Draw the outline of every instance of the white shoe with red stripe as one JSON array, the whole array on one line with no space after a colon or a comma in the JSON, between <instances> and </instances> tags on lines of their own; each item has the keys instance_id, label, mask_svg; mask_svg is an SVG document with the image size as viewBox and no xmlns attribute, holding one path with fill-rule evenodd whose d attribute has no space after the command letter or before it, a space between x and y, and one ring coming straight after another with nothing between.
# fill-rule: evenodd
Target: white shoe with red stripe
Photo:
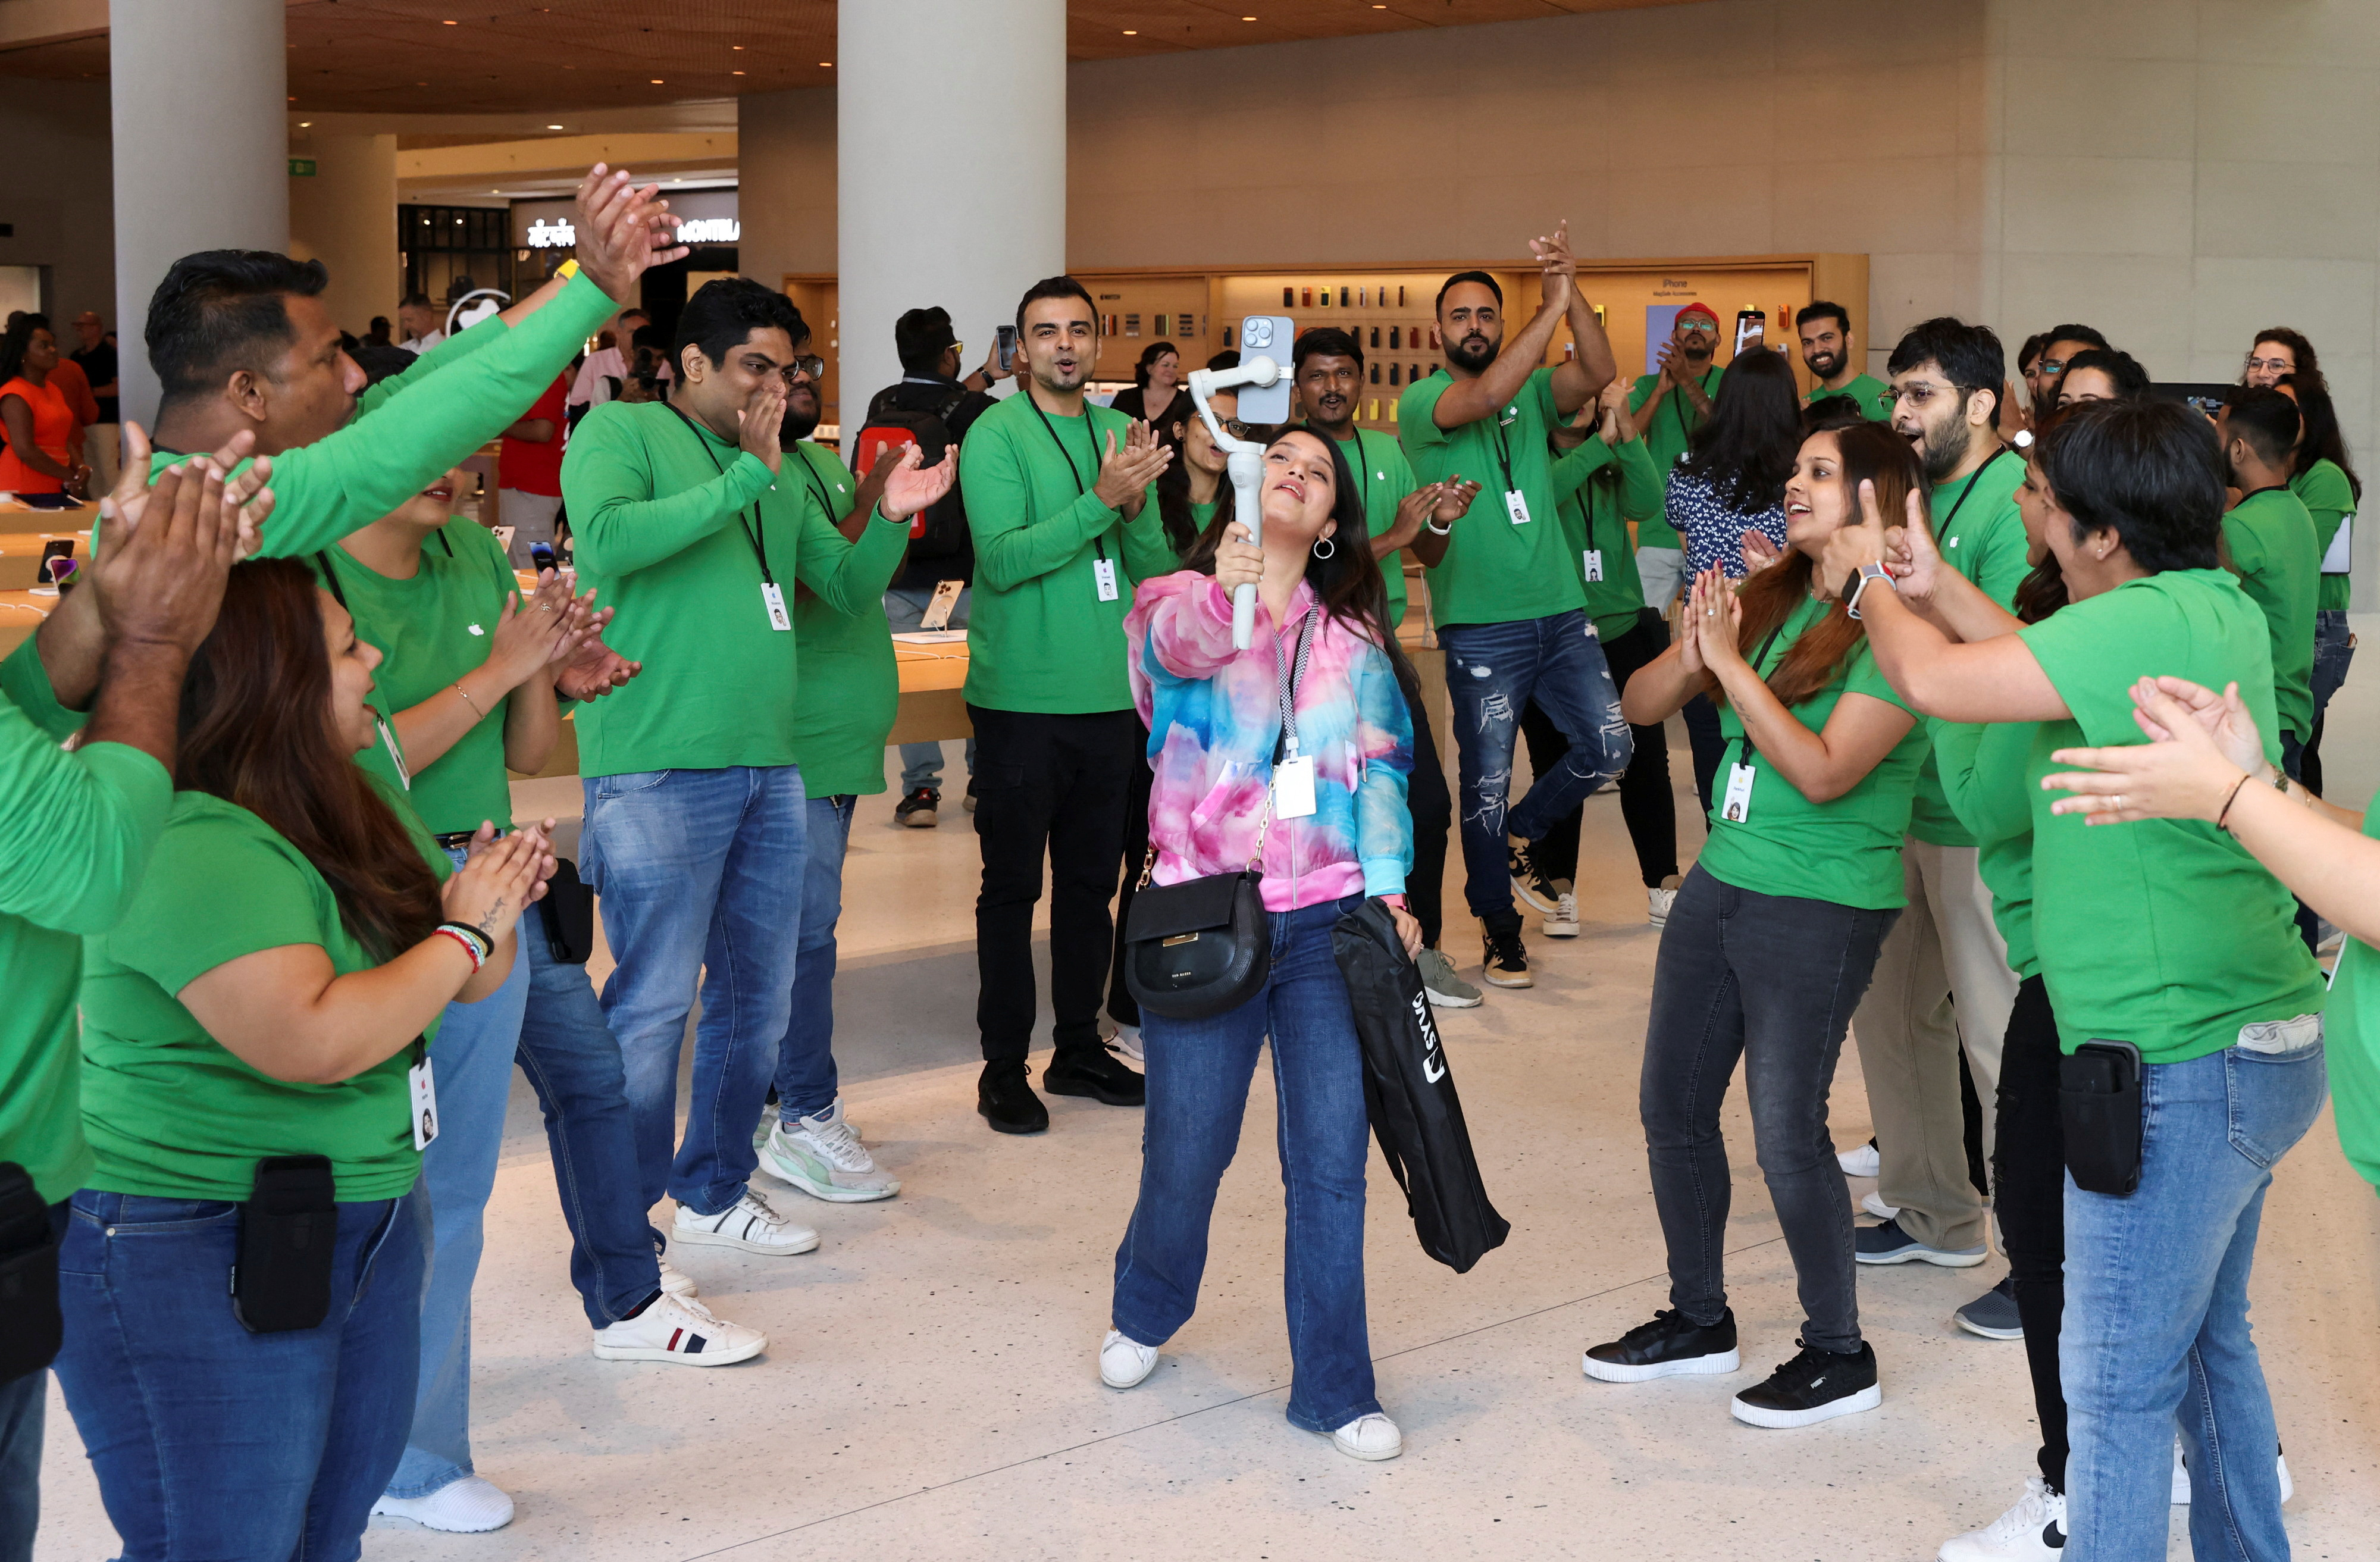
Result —
<instances>
[{"instance_id":1,"label":"white shoe with red stripe","mask_svg":"<svg viewBox=\"0 0 2380 1562\"><path fill-rule=\"evenodd\" d=\"M771 1256L799 1254L818 1248L820 1234L778 1214L763 1194L748 1188L735 1204L716 1214L701 1215L682 1204L676 1210L670 1239L674 1244L723 1246Z\"/></svg>"},{"instance_id":2,"label":"white shoe with red stripe","mask_svg":"<svg viewBox=\"0 0 2380 1562\"><path fill-rule=\"evenodd\" d=\"M601 1360L662 1361L695 1366L720 1366L747 1360L763 1351L768 1340L759 1331L718 1318L698 1301L663 1293L638 1316L616 1322L593 1335L593 1353Z\"/></svg>"}]
</instances>

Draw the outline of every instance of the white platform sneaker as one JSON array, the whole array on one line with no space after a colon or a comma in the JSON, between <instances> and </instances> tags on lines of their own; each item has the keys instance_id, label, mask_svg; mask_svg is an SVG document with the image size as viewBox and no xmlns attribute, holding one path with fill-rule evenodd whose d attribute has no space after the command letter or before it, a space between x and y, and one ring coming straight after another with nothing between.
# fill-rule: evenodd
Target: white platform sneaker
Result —
<instances>
[{"instance_id":1,"label":"white platform sneaker","mask_svg":"<svg viewBox=\"0 0 2380 1562\"><path fill-rule=\"evenodd\" d=\"M1142 1345L1111 1327L1103 1338L1099 1355L1100 1379L1107 1386L1122 1390L1136 1386L1151 1373L1159 1359L1159 1348Z\"/></svg>"},{"instance_id":2,"label":"white platform sneaker","mask_svg":"<svg viewBox=\"0 0 2380 1562\"><path fill-rule=\"evenodd\" d=\"M1401 1432L1390 1418L1380 1412L1369 1412L1334 1430L1330 1434L1333 1445L1341 1452L1359 1460L1379 1461L1398 1458L1402 1450Z\"/></svg>"}]
</instances>

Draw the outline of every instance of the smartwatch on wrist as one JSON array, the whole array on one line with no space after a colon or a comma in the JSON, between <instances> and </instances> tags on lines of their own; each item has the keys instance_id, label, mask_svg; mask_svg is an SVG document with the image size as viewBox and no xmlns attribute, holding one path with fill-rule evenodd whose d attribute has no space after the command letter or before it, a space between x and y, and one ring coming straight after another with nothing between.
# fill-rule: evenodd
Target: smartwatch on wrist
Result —
<instances>
[{"instance_id":1,"label":"smartwatch on wrist","mask_svg":"<svg viewBox=\"0 0 2380 1562\"><path fill-rule=\"evenodd\" d=\"M1858 604L1862 594L1870 584L1879 580L1898 592L1889 573L1881 562L1864 563L1852 576L1847 578L1843 589L1843 598L1848 616L1855 620L1862 616Z\"/></svg>"}]
</instances>

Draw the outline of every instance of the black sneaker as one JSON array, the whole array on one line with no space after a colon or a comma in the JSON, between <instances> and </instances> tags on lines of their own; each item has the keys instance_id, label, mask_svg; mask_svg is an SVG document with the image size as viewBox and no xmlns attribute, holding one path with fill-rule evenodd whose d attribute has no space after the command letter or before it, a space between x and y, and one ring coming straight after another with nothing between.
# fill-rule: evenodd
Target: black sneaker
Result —
<instances>
[{"instance_id":1,"label":"black sneaker","mask_svg":"<svg viewBox=\"0 0 2380 1562\"><path fill-rule=\"evenodd\" d=\"M894 818L896 824L912 828L933 828L938 824L939 790L922 787L905 795L895 806Z\"/></svg>"},{"instance_id":2,"label":"black sneaker","mask_svg":"<svg viewBox=\"0 0 2380 1562\"><path fill-rule=\"evenodd\" d=\"M1735 1419L1754 1425L1774 1428L1799 1427L1877 1408L1882 1401L1873 1345L1864 1342L1858 1352L1842 1354L1823 1351L1798 1341L1802 1348L1796 1356L1781 1365L1766 1380L1735 1395L1730 1407Z\"/></svg>"},{"instance_id":3,"label":"black sneaker","mask_svg":"<svg viewBox=\"0 0 2380 1562\"><path fill-rule=\"evenodd\" d=\"M1045 1131L1049 1125L1048 1109L1027 1082L1027 1067L1022 1062L987 1062L978 1083L978 1112L995 1131L1009 1134L1034 1134Z\"/></svg>"},{"instance_id":4,"label":"black sneaker","mask_svg":"<svg viewBox=\"0 0 2380 1562\"><path fill-rule=\"evenodd\" d=\"M1714 1326L1696 1325L1676 1310L1661 1310L1647 1323L1632 1329L1617 1340L1588 1348L1581 1363L1586 1376L1606 1382L1634 1383L1672 1375L1718 1375L1740 1370L1735 1321L1730 1309Z\"/></svg>"},{"instance_id":5,"label":"black sneaker","mask_svg":"<svg viewBox=\"0 0 2380 1562\"><path fill-rule=\"evenodd\" d=\"M1104 1044L1093 1048L1058 1053L1044 1072L1044 1089L1053 1094L1089 1097L1112 1105L1144 1105L1146 1101L1145 1078L1127 1066Z\"/></svg>"},{"instance_id":6,"label":"black sneaker","mask_svg":"<svg viewBox=\"0 0 2380 1562\"><path fill-rule=\"evenodd\" d=\"M1508 866L1515 896L1541 914L1554 913L1559 908L1559 895L1536 861L1534 844L1508 836Z\"/></svg>"},{"instance_id":7,"label":"black sneaker","mask_svg":"<svg viewBox=\"0 0 2380 1562\"><path fill-rule=\"evenodd\" d=\"M1961 1329L1982 1337L1999 1340L2022 1340L2025 1334L2014 1294L2012 1275L2008 1275L1989 1290L1954 1312L1954 1322Z\"/></svg>"},{"instance_id":8,"label":"black sneaker","mask_svg":"<svg viewBox=\"0 0 2380 1562\"><path fill-rule=\"evenodd\" d=\"M1507 988L1526 988L1534 985L1521 933L1521 921L1517 913L1506 913L1485 925L1484 979L1491 985Z\"/></svg>"}]
</instances>

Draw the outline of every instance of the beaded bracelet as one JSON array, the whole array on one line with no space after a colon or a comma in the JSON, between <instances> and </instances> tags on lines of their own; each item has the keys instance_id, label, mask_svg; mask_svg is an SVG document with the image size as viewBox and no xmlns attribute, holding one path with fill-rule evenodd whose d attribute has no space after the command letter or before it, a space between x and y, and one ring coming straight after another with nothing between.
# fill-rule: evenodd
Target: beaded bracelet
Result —
<instances>
[{"instance_id":1,"label":"beaded bracelet","mask_svg":"<svg viewBox=\"0 0 2380 1562\"><path fill-rule=\"evenodd\" d=\"M464 948L473 966L475 974L483 967L484 958L477 945L454 927L443 925L434 930L433 936L446 936Z\"/></svg>"},{"instance_id":2,"label":"beaded bracelet","mask_svg":"<svg viewBox=\"0 0 2380 1562\"><path fill-rule=\"evenodd\" d=\"M492 957L494 947L494 940L484 929L473 924L452 921L440 924L439 930L451 933L471 943L481 959Z\"/></svg>"}]
</instances>

